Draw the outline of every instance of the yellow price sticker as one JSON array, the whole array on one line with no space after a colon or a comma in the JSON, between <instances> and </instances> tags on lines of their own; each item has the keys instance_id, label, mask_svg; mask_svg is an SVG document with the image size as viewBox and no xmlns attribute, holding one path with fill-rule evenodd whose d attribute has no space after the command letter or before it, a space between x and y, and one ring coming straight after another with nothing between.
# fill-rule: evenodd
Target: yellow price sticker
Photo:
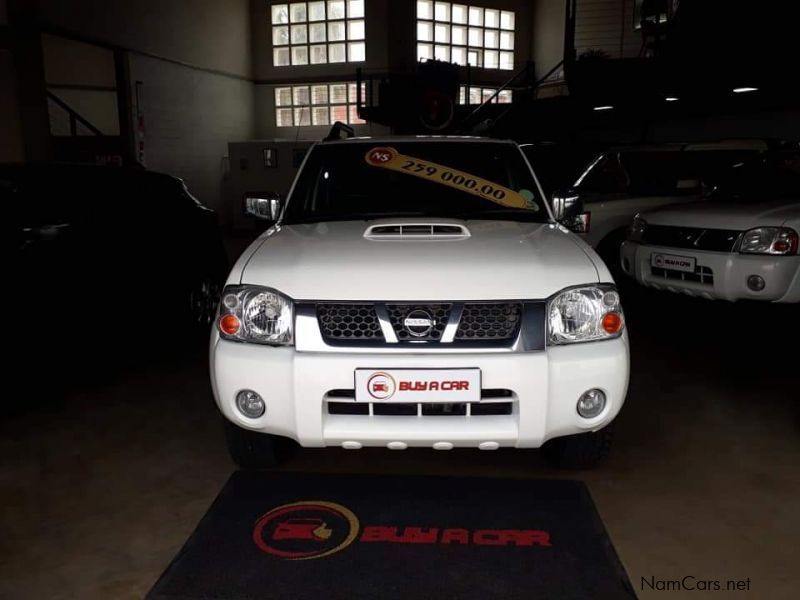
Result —
<instances>
[{"instance_id":1,"label":"yellow price sticker","mask_svg":"<svg viewBox=\"0 0 800 600\"><path fill-rule=\"evenodd\" d=\"M365 156L366 162L372 166L383 168L425 179L455 189L472 194L505 207L525 209L532 208L532 202L518 192L506 187L466 172L461 171L453 168L402 154L392 147L376 147L368 151Z\"/></svg>"}]
</instances>

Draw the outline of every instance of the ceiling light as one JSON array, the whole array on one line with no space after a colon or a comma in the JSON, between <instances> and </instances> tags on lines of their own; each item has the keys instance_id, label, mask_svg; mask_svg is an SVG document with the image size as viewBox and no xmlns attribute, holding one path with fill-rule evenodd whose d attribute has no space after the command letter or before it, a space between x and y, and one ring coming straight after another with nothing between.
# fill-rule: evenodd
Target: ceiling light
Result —
<instances>
[{"instance_id":1,"label":"ceiling light","mask_svg":"<svg viewBox=\"0 0 800 600\"><path fill-rule=\"evenodd\" d=\"M744 86L746 87L741 87L733 88L733 93L745 93L758 91L758 87L748 87Z\"/></svg>"},{"instance_id":2,"label":"ceiling light","mask_svg":"<svg viewBox=\"0 0 800 600\"><path fill-rule=\"evenodd\" d=\"M597 106L593 107L594 112L595 111L599 111L612 110L614 107L611 105L600 105L602 106Z\"/></svg>"},{"instance_id":3,"label":"ceiling light","mask_svg":"<svg viewBox=\"0 0 800 600\"><path fill-rule=\"evenodd\" d=\"M667 102L674 102L679 100L679 98L675 96L668 96L663 99Z\"/></svg>"}]
</instances>

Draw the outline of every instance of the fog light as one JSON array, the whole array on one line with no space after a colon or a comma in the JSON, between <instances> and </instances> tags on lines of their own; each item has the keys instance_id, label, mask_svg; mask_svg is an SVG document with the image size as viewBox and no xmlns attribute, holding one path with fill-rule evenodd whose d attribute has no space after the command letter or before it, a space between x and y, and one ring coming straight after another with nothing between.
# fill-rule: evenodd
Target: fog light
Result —
<instances>
[{"instance_id":1,"label":"fog light","mask_svg":"<svg viewBox=\"0 0 800 600\"><path fill-rule=\"evenodd\" d=\"M765 288L765 282L764 278L758 275L752 275L747 278L747 285L749 289L756 292L761 291Z\"/></svg>"},{"instance_id":2,"label":"fog light","mask_svg":"<svg viewBox=\"0 0 800 600\"><path fill-rule=\"evenodd\" d=\"M265 403L259 394L251 390L241 390L236 397L236 404L239 411L246 417L254 419L262 416L265 412Z\"/></svg>"},{"instance_id":3,"label":"fog light","mask_svg":"<svg viewBox=\"0 0 800 600\"><path fill-rule=\"evenodd\" d=\"M606 404L606 397L604 392L598 389L591 389L583 393L577 404L577 411L581 417L589 419L598 416L603 410Z\"/></svg>"}]
</instances>

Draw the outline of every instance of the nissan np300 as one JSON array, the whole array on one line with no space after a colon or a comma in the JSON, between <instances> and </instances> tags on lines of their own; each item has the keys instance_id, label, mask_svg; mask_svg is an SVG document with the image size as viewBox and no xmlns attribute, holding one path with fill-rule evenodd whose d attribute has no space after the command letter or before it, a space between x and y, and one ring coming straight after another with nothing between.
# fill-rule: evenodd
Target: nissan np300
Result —
<instances>
[{"instance_id":1,"label":"nissan np300","mask_svg":"<svg viewBox=\"0 0 800 600\"><path fill-rule=\"evenodd\" d=\"M374 445L400 451L408 447L497 449L543 447L547 457L558 466L586 468L597 464L609 450L612 423L625 400L629 368L628 340L619 298L608 269L589 246L557 222L576 206L548 205L529 163L515 143L474 138L355 138L317 143L309 152L284 203L276 196L247 198L248 211L274 222L240 257L227 280L210 344L211 379L216 402L226 419L228 446L235 461L246 468L274 465L287 437L306 447L336 446L351 450Z\"/></svg>"}]
</instances>

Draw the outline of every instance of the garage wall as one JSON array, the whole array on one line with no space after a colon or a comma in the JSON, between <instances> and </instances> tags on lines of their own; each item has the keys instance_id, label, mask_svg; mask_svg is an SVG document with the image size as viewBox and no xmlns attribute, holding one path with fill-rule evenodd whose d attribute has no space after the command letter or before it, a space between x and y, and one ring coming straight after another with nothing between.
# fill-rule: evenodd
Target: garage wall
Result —
<instances>
[{"instance_id":1,"label":"garage wall","mask_svg":"<svg viewBox=\"0 0 800 600\"><path fill-rule=\"evenodd\" d=\"M16 80L12 56L10 50L0 49L0 82L4 82L0 87L0 162L18 162L24 160L24 152L17 93L15 82Z\"/></svg>"},{"instance_id":2,"label":"garage wall","mask_svg":"<svg viewBox=\"0 0 800 600\"><path fill-rule=\"evenodd\" d=\"M82 42L114 45L127 50L133 103L132 116L136 141L144 144L144 164L151 169L169 173L185 179L191 190L201 201L214 208L221 208L225 158L229 141L253 138L255 132L250 29L250 2L246 0L140 0L134 2L109 2L105 0L40 0L39 16L44 27L61 39L79 31ZM70 60L60 61L54 57L48 61L47 81L72 77L69 71L82 70L81 63L98 54L84 49ZM140 104L135 102L138 89Z\"/></svg>"},{"instance_id":3,"label":"garage wall","mask_svg":"<svg viewBox=\"0 0 800 600\"><path fill-rule=\"evenodd\" d=\"M533 9L531 37L531 56L535 58L536 77L541 78L553 67L564 59L564 47L566 8L566 0L537 0L534 4Z\"/></svg>"},{"instance_id":4,"label":"garage wall","mask_svg":"<svg viewBox=\"0 0 800 600\"><path fill-rule=\"evenodd\" d=\"M634 0L576 0L575 39L576 52L579 57L582 52L590 49L601 50L613 58L637 56L641 45L641 35L639 31L634 29L633 20Z\"/></svg>"}]
</instances>

